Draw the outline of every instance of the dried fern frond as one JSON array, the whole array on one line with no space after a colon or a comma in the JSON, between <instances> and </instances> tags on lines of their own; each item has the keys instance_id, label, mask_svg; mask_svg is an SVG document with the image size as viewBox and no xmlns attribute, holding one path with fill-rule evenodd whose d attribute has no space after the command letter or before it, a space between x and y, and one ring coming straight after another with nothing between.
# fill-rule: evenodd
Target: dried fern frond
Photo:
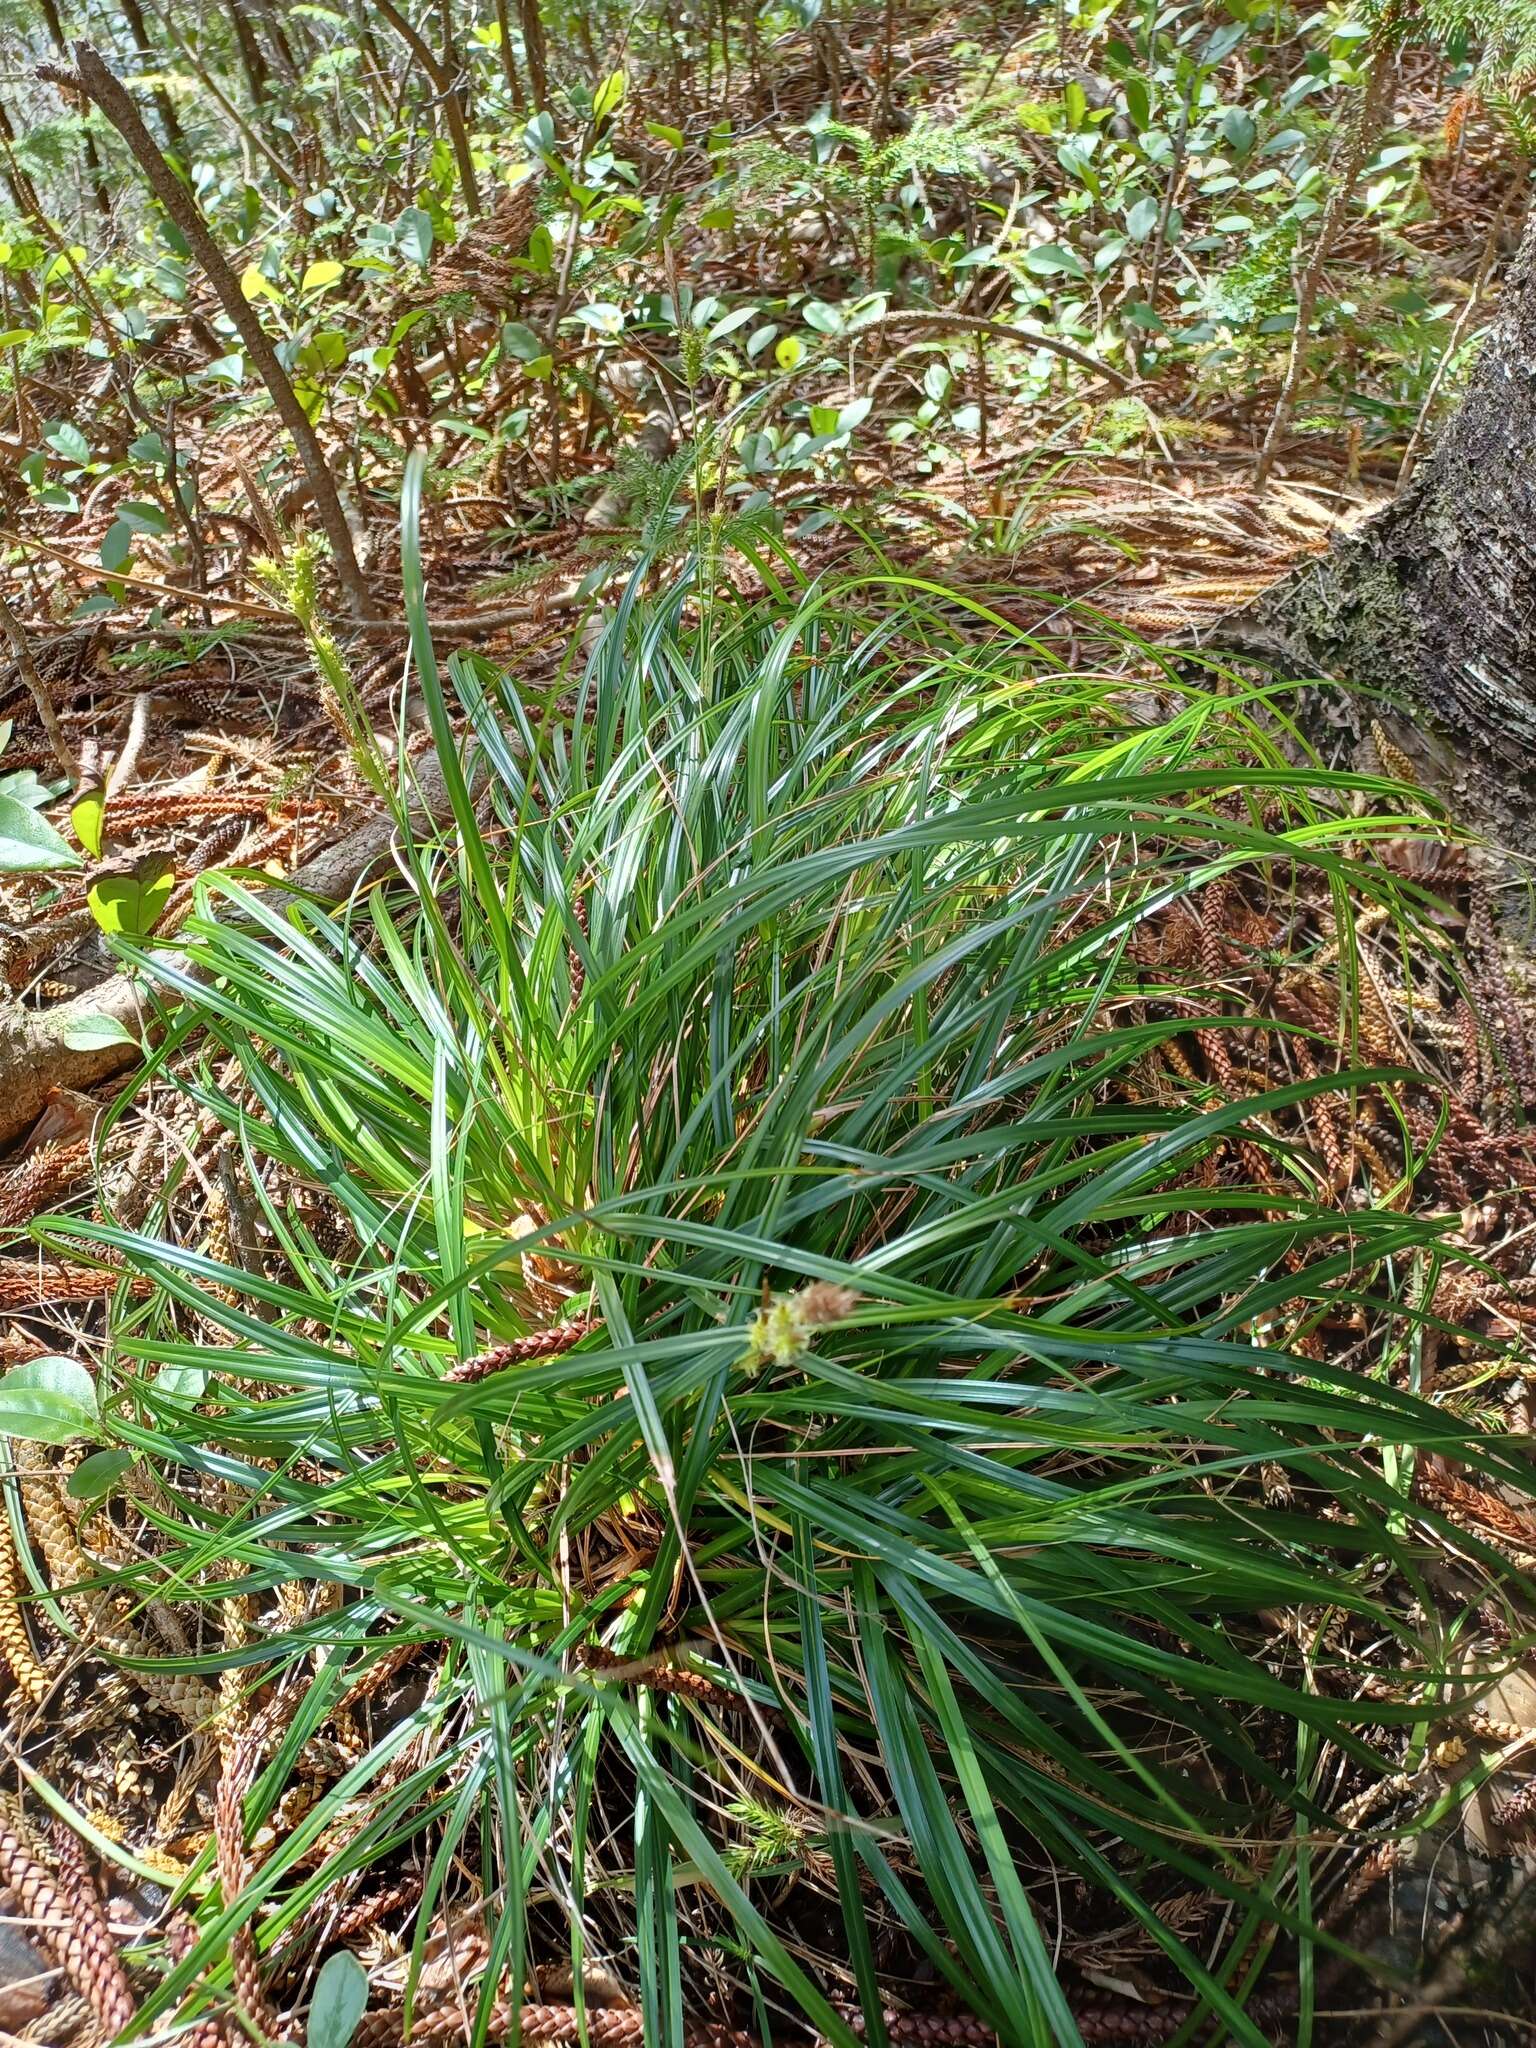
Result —
<instances>
[{"instance_id":1,"label":"dried fern frond","mask_svg":"<svg viewBox=\"0 0 1536 2048\"><path fill-rule=\"evenodd\" d=\"M425 295L437 303L463 295L488 312L498 311L519 293L527 281L526 273L514 269L514 261L525 254L536 220L536 181L531 179L500 194L490 212L472 225L435 264L425 287Z\"/></svg>"}]
</instances>

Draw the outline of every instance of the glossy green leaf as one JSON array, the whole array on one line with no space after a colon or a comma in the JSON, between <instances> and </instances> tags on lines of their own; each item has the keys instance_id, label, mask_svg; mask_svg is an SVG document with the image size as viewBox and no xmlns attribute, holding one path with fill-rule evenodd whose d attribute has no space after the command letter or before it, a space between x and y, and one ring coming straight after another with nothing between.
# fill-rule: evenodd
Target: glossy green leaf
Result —
<instances>
[{"instance_id":1,"label":"glossy green leaf","mask_svg":"<svg viewBox=\"0 0 1536 2048\"><path fill-rule=\"evenodd\" d=\"M1128 209L1125 219L1126 231L1132 239L1139 242L1147 239L1156 227L1160 211L1159 201L1145 195Z\"/></svg>"},{"instance_id":2,"label":"glossy green leaf","mask_svg":"<svg viewBox=\"0 0 1536 2048\"><path fill-rule=\"evenodd\" d=\"M87 855L98 860L102 855L106 796L106 784L99 779L77 788L70 805L70 822L77 839Z\"/></svg>"},{"instance_id":3,"label":"glossy green leaf","mask_svg":"<svg viewBox=\"0 0 1536 2048\"><path fill-rule=\"evenodd\" d=\"M131 560L135 535L135 528L125 521L116 520L107 530L100 545L99 557L103 567L113 571L124 568Z\"/></svg>"},{"instance_id":4,"label":"glossy green leaf","mask_svg":"<svg viewBox=\"0 0 1536 2048\"><path fill-rule=\"evenodd\" d=\"M118 1020L105 1014L87 1014L78 1018L63 1032L63 1043L71 1050L86 1052L122 1045L137 1047L140 1041Z\"/></svg>"},{"instance_id":5,"label":"glossy green leaf","mask_svg":"<svg viewBox=\"0 0 1536 2048\"><path fill-rule=\"evenodd\" d=\"M1077 278L1086 276L1085 266L1075 250L1061 244L1047 244L1031 248L1024 257L1024 267L1033 274L1042 276L1067 275Z\"/></svg>"},{"instance_id":6,"label":"glossy green leaf","mask_svg":"<svg viewBox=\"0 0 1536 2048\"><path fill-rule=\"evenodd\" d=\"M107 1449L88 1455L69 1477L66 1488L69 1498L80 1501L90 1501L105 1498L134 1466L134 1453L125 1449Z\"/></svg>"},{"instance_id":7,"label":"glossy green leaf","mask_svg":"<svg viewBox=\"0 0 1536 2048\"><path fill-rule=\"evenodd\" d=\"M281 303L283 295L279 288L268 278L255 262L247 264L239 279L241 294L249 302L262 300Z\"/></svg>"},{"instance_id":8,"label":"glossy green leaf","mask_svg":"<svg viewBox=\"0 0 1536 2048\"><path fill-rule=\"evenodd\" d=\"M536 335L530 327L520 322L508 322L503 325L501 340L503 354L515 360L530 363L547 354L547 344Z\"/></svg>"},{"instance_id":9,"label":"glossy green leaf","mask_svg":"<svg viewBox=\"0 0 1536 2048\"><path fill-rule=\"evenodd\" d=\"M41 872L80 866L80 856L33 806L11 795L0 794L0 873Z\"/></svg>"},{"instance_id":10,"label":"glossy green leaf","mask_svg":"<svg viewBox=\"0 0 1536 2048\"><path fill-rule=\"evenodd\" d=\"M0 1434L57 1446L91 1434L100 1426L95 1383L90 1373L78 1361L62 1356L46 1356L13 1367L0 1378Z\"/></svg>"},{"instance_id":11,"label":"glossy green leaf","mask_svg":"<svg viewBox=\"0 0 1536 2048\"><path fill-rule=\"evenodd\" d=\"M431 215L421 208L410 206L402 211L396 223L396 245L401 254L424 269L429 264L434 244L435 232Z\"/></svg>"},{"instance_id":12,"label":"glossy green leaf","mask_svg":"<svg viewBox=\"0 0 1536 2048\"><path fill-rule=\"evenodd\" d=\"M615 70L606 77L593 97L592 114L594 122L602 122L614 113L624 100L626 86L626 79L623 70Z\"/></svg>"},{"instance_id":13,"label":"glossy green leaf","mask_svg":"<svg viewBox=\"0 0 1536 2048\"><path fill-rule=\"evenodd\" d=\"M87 888L87 902L98 925L108 935L140 941L152 931L163 912L175 882L174 858L166 852L151 852L99 869Z\"/></svg>"}]
</instances>

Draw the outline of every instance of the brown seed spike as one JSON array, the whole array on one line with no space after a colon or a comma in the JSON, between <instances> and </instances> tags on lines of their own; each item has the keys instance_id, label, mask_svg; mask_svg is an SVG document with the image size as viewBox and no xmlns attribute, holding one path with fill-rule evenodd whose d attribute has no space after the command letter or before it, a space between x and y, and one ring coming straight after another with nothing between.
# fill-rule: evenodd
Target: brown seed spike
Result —
<instances>
[{"instance_id":1,"label":"brown seed spike","mask_svg":"<svg viewBox=\"0 0 1536 2048\"><path fill-rule=\"evenodd\" d=\"M597 1320L590 1315L572 1318L460 1362L444 1375L445 1381L460 1384L474 1383L514 1366L557 1355L572 1348L597 1326Z\"/></svg>"},{"instance_id":2,"label":"brown seed spike","mask_svg":"<svg viewBox=\"0 0 1536 2048\"><path fill-rule=\"evenodd\" d=\"M584 2034L574 2004L524 2004L516 2010L517 2038L524 2048L574 2048L585 2039L590 2048L644 2048L644 2015L632 2008L587 2008ZM462 2017L457 1999L425 2011L418 2007L412 2022L410 2041L417 2045L462 2039ZM397 2007L366 2012L353 2038L353 2048L396 2048L404 2039L404 2013ZM683 2028L684 2048L755 2048L757 2036L718 2025L696 2023ZM497 2001L491 2020L491 2038L498 2038L512 2026L513 2006L504 1998Z\"/></svg>"},{"instance_id":3,"label":"brown seed spike","mask_svg":"<svg viewBox=\"0 0 1536 2048\"><path fill-rule=\"evenodd\" d=\"M100 1912L98 1899L96 1917L78 1912L38 1858L9 1799L0 1810L0 1882L14 1894L21 1913L103 2025L116 2034L131 2021L135 2009L119 1959Z\"/></svg>"},{"instance_id":4,"label":"brown seed spike","mask_svg":"<svg viewBox=\"0 0 1536 2048\"><path fill-rule=\"evenodd\" d=\"M1526 1835L1536 1821L1536 1779L1531 1779L1510 1796L1498 1809L1495 1816L1498 1826L1507 1835Z\"/></svg>"},{"instance_id":5,"label":"brown seed spike","mask_svg":"<svg viewBox=\"0 0 1536 2048\"><path fill-rule=\"evenodd\" d=\"M833 1282L816 1281L806 1285L794 1296L794 1304L802 1321L811 1325L832 1324L846 1319L858 1305L860 1297L853 1289Z\"/></svg>"},{"instance_id":6,"label":"brown seed spike","mask_svg":"<svg viewBox=\"0 0 1536 2048\"><path fill-rule=\"evenodd\" d=\"M21 1604L22 1578L13 1542L9 1516L0 1502L0 1655L19 1688L35 1703L41 1702L49 1690L49 1679L34 1650Z\"/></svg>"},{"instance_id":7,"label":"brown seed spike","mask_svg":"<svg viewBox=\"0 0 1536 2048\"><path fill-rule=\"evenodd\" d=\"M44 1305L98 1299L111 1294L125 1277L120 1270L64 1266L27 1258L0 1258L0 1312L30 1311ZM148 1291L148 1283L136 1279L132 1284L135 1295Z\"/></svg>"},{"instance_id":8,"label":"brown seed spike","mask_svg":"<svg viewBox=\"0 0 1536 2048\"><path fill-rule=\"evenodd\" d=\"M167 1946L174 1962L181 1962L195 1948L198 1937L195 1925L183 1909L177 1909L172 1913L167 1929ZM177 2036L182 2048L225 2048L224 2022L217 2016L208 2016L198 2021L190 2032Z\"/></svg>"},{"instance_id":9,"label":"brown seed spike","mask_svg":"<svg viewBox=\"0 0 1536 2048\"><path fill-rule=\"evenodd\" d=\"M87 1139L70 1143L55 1143L42 1146L7 1176L0 1190L0 1226L18 1226L28 1224L41 1210L52 1205L60 1194L91 1169L92 1147Z\"/></svg>"},{"instance_id":10,"label":"brown seed spike","mask_svg":"<svg viewBox=\"0 0 1536 2048\"><path fill-rule=\"evenodd\" d=\"M106 1912L77 1837L61 1820L53 1822L52 1839L62 1887L71 1908L76 1934L86 1937L94 1960L91 1986L82 1987L106 2033L112 2037L122 2032L134 2017L136 2003L110 1930Z\"/></svg>"}]
</instances>

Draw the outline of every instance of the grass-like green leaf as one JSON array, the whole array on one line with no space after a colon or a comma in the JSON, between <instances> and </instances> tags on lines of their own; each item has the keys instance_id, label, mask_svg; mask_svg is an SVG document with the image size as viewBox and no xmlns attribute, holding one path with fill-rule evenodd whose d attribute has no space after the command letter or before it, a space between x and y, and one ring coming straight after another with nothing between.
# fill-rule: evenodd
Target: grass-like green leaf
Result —
<instances>
[{"instance_id":1,"label":"grass-like green leaf","mask_svg":"<svg viewBox=\"0 0 1536 2048\"><path fill-rule=\"evenodd\" d=\"M297 1938L328 1883L417 1841L428 1856L428 1916L477 1878L501 1982L551 1950L616 1959L637 1984L653 2041L677 2041L701 1951L716 1950L750 1993L847 2039L834 1991L876 2015L888 1979L924 1962L1013 2048L1077 2038L1056 1962L1063 1871L1138 1924L1234 2041L1264 2038L1242 2010L1250 1931L1303 1926L1320 1744L1370 1770L1419 1703L1342 1699L1275 1641L1267 1613L1311 1605L1363 1616L1422 1659L1410 1622L1382 1605L1380 1568L1418 1569L1400 1475L1425 1450L1510 1478L1521 1461L1393 1376L1441 1226L1376 1201L1341 1207L1313 1121L1331 1101L1346 1119L1418 1082L1404 1069L1350 1058L1352 909L1419 935L1414 895L1371 861L1372 841L1414 829L1383 785L1289 761L1278 690L1158 669L1169 713L1149 728L1122 712L1115 661L1075 672L1000 620L891 575L737 596L695 563L653 597L634 581L584 662L542 705L478 656L438 666L427 624L411 466L404 557L413 664L452 797L453 830L403 836L400 881L342 910L205 879L172 954L139 953L205 1050L163 1065L210 1122L235 1134L272 1251L260 1274L209 1256L175 1228L177 1189L144 1226L56 1220L50 1241L111 1251L153 1286L115 1304L112 1426L172 1487L155 1520L175 1597L222 1598L234 1569L259 1599L291 1579L340 1586L342 1606L256 1651L291 1666L330 1642L336 1686L401 1638L445 1647L409 1778L385 1780L403 1738L385 1732L258 1869L249 1900L207 1907L199 1942L144 2010L167 2011L244 1912L269 1951ZM1155 950L1231 889L1252 909L1240 959L1211 974ZM1346 1059L1310 1024L1257 1018L1230 992L1331 973ZM565 1353L451 1384L448 1365L581 1312L593 1328ZM595 1645L634 1665L687 1654L730 1698L677 1696L581 1665ZM1157 1913L1172 1884L1233 1902L1230 1949L1186 1943ZM251 1827L273 1811L287 1764L279 1757L252 1792ZM1352 1319L1347 1352L1310 1341L1331 1315ZM209 1475L234 1505L217 1518L199 1503Z\"/></svg>"}]
</instances>

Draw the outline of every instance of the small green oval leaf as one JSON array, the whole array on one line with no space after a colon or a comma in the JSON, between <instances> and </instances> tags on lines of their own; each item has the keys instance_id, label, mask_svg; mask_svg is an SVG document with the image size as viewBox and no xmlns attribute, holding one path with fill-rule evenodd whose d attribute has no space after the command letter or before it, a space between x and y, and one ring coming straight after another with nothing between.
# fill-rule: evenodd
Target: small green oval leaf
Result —
<instances>
[{"instance_id":1,"label":"small green oval leaf","mask_svg":"<svg viewBox=\"0 0 1536 2048\"><path fill-rule=\"evenodd\" d=\"M47 1356L15 1366L0 1379L0 1432L34 1442L61 1445L95 1432L100 1421L95 1385L90 1373L77 1361L63 1356Z\"/></svg>"},{"instance_id":2,"label":"small green oval leaf","mask_svg":"<svg viewBox=\"0 0 1536 2048\"><path fill-rule=\"evenodd\" d=\"M396 224L396 247L405 256L425 269L430 259L434 241L434 228L431 216L423 209L414 206L403 209Z\"/></svg>"},{"instance_id":3,"label":"small green oval leaf","mask_svg":"<svg viewBox=\"0 0 1536 2048\"><path fill-rule=\"evenodd\" d=\"M80 785L70 806L70 823L80 844L90 859L99 860L102 855L106 790L101 780Z\"/></svg>"},{"instance_id":4,"label":"small green oval leaf","mask_svg":"<svg viewBox=\"0 0 1536 2048\"><path fill-rule=\"evenodd\" d=\"M69 1497L76 1500L94 1500L104 1498L132 1466L135 1454L125 1449L110 1449L95 1453L85 1459L69 1478L66 1488Z\"/></svg>"},{"instance_id":5,"label":"small green oval leaf","mask_svg":"<svg viewBox=\"0 0 1536 2048\"><path fill-rule=\"evenodd\" d=\"M158 1391L168 1396L194 1402L201 1398L206 1388L208 1375L202 1368L184 1365L169 1365L161 1368L155 1375L155 1384Z\"/></svg>"},{"instance_id":6,"label":"small green oval leaf","mask_svg":"<svg viewBox=\"0 0 1536 2048\"><path fill-rule=\"evenodd\" d=\"M64 1031L62 1041L66 1048L77 1051L92 1051L119 1045L138 1047L140 1042L116 1019L103 1014L91 1014L81 1017Z\"/></svg>"},{"instance_id":7,"label":"small green oval leaf","mask_svg":"<svg viewBox=\"0 0 1536 2048\"><path fill-rule=\"evenodd\" d=\"M512 321L505 324L502 331L502 355L527 363L531 363L547 353L546 344L524 323Z\"/></svg>"},{"instance_id":8,"label":"small green oval leaf","mask_svg":"<svg viewBox=\"0 0 1536 2048\"><path fill-rule=\"evenodd\" d=\"M1160 209L1158 201L1150 197L1142 197L1129 208L1126 217L1126 229L1131 238L1139 242L1150 236L1158 221Z\"/></svg>"},{"instance_id":9,"label":"small green oval leaf","mask_svg":"<svg viewBox=\"0 0 1536 2048\"><path fill-rule=\"evenodd\" d=\"M166 515L157 504L147 501L125 500L116 507L116 521L127 526L132 532L160 536L168 531L168 521Z\"/></svg>"},{"instance_id":10,"label":"small green oval leaf","mask_svg":"<svg viewBox=\"0 0 1536 2048\"><path fill-rule=\"evenodd\" d=\"M64 459L79 464L89 463L91 455L90 446L78 427L69 421L55 420L44 426L42 437L45 443Z\"/></svg>"},{"instance_id":11,"label":"small green oval leaf","mask_svg":"<svg viewBox=\"0 0 1536 2048\"><path fill-rule=\"evenodd\" d=\"M306 2036L307 2048L348 2048L367 2004L369 1991L367 1974L354 1955L346 1951L339 1951L329 1957L318 1973L311 2002Z\"/></svg>"},{"instance_id":12,"label":"small green oval leaf","mask_svg":"<svg viewBox=\"0 0 1536 2048\"><path fill-rule=\"evenodd\" d=\"M1059 244L1045 244L1029 250L1023 260L1025 269L1036 275L1053 275L1062 274L1082 278L1087 274L1082 260L1074 250Z\"/></svg>"},{"instance_id":13,"label":"small green oval leaf","mask_svg":"<svg viewBox=\"0 0 1536 2048\"><path fill-rule=\"evenodd\" d=\"M283 294L263 273L255 262L247 265L240 278L239 283L242 296L247 302L264 299L281 303Z\"/></svg>"},{"instance_id":14,"label":"small green oval leaf","mask_svg":"<svg viewBox=\"0 0 1536 2048\"><path fill-rule=\"evenodd\" d=\"M593 99L592 114L595 122L600 122L613 113L622 102L625 94L626 84L625 74L621 69L610 74L598 89Z\"/></svg>"},{"instance_id":15,"label":"small green oval leaf","mask_svg":"<svg viewBox=\"0 0 1536 2048\"><path fill-rule=\"evenodd\" d=\"M99 555L102 567L113 572L122 569L132 557L134 530L132 526L121 520L114 520L101 541Z\"/></svg>"}]
</instances>

